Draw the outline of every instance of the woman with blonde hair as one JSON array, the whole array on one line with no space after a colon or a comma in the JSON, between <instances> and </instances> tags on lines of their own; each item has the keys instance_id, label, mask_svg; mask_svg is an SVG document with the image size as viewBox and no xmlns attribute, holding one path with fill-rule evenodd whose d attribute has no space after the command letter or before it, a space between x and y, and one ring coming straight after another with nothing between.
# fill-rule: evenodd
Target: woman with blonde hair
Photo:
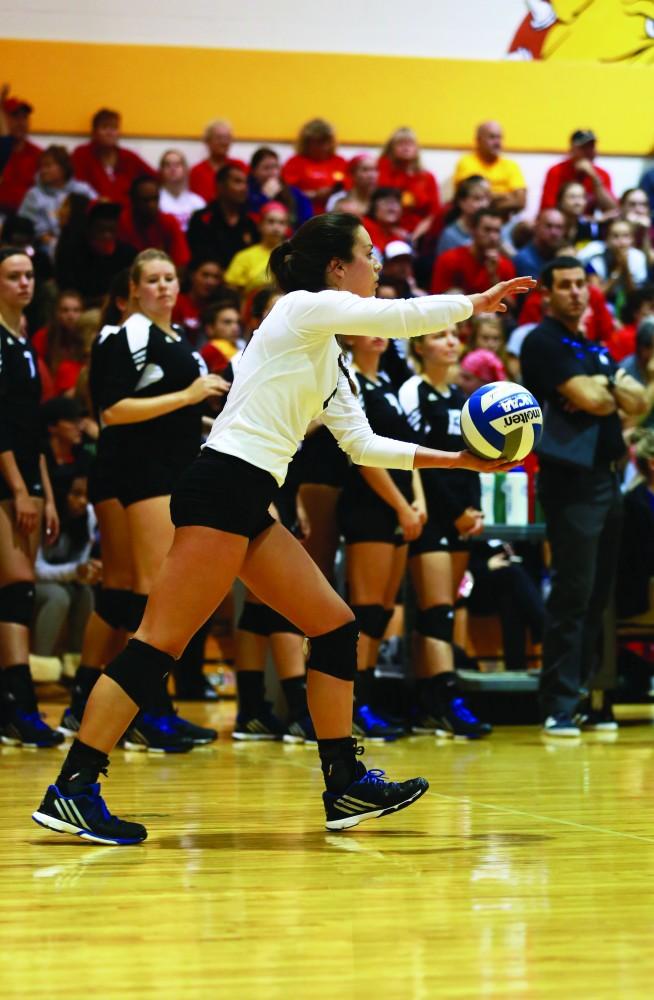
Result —
<instances>
[{"instance_id":1,"label":"woman with blonde hair","mask_svg":"<svg viewBox=\"0 0 654 1000\"><path fill-rule=\"evenodd\" d=\"M327 200L336 190L343 189L348 170L347 161L336 153L336 138L334 130L330 123L319 117L304 123L298 136L296 147L297 152L283 165L282 178L287 185L299 188L312 202L314 213L319 214L325 210Z\"/></svg>"},{"instance_id":2,"label":"woman with blonde hair","mask_svg":"<svg viewBox=\"0 0 654 1000\"><path fill-rule=\"evenodd\" d=\"M401 190L403 206L402 226L410 232L412 241L416 241L430 230L440 211L440 200L437 182L433 174L422 167L418 142L415 132L410 128L404 126L395 130L386 142L379 160L379 178L378 182L380 187L394 187Z\"/></svg>"}]
</instances>

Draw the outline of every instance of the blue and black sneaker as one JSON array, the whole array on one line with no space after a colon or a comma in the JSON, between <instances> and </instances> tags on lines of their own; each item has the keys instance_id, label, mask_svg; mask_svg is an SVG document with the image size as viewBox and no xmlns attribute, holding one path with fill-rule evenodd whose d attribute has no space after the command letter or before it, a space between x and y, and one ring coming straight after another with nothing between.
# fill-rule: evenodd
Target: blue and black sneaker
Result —
<instances>
[{"instance_id":1,"label":"blue and black sneaker","mask_svg":"<svg viewBox=\"0 0 654 1000\"><path fill-rule=\"evenodd\" d=\"M79 719L73 712L72 707L68 707L64 711L59 725L56 730L64 736L76 737L81 727L81 716Z\"/></svg>"},{"instance_id":2,"label":"blue and black sneaker","mask_svg":"<svg viewBox=\"0 0 654 1000\"><path fill-rule=\"evenodd\" d=\"M482 722L471 712L462 696L458 695L450 700L437 714L436 722L435 735L446 738L463 739L478 739L490 734L493 727L488 723Z\"/></svg>"},{"instance_id":3,"label":"blue and black sneaker","mask_svg":"<svg viewBox=\"0 0 654 1000\"><path fill-rule=\"evenodd\" d=\"M393 782L384 780L385 771L376 769L367 770L361 761L356 761L356 780L339 795L325 791L323 797L326 816L326 830L342 830L351 828L366 820L380 817L407 807L421 797L427 790L429 785L426 779L419 777L400 782Z\"/></svg>"},{"instance_id":4,"label":"blue and black sneaker","mask_svg":"<svg viewBox=\"0 0 654 1000\"><path fill-rule=\"evenodd\" d=\"M122 739L121 746L127 750L145 751L155 753L184 753L193 749L194 743L190 736L180 732L176 722L177 716L161 715L144 712L140 712L136 717Z\"/></svg>"},{"instance_id":5,"label":"blue and black sneaker","mask_svg":"<svg viewBox=\"0 0 654 1000\"><path fill-rule=\"evenodd\" d=\"M283 742L290 744L304 744L317 745L317 739L312 721L310 715L306 715L289 722L287 729L283 736Z\"/></svg>"},{"instance_id":6,"label":"blue and black sneaker","mask_svg":"<svg viewBox=\"0 0 654 1000\"><path fill-rule=\"evenodd\" d=\"M6 705L6 714L0 730L0 740L3 744L13 746L21 746L29 748L49 748L63 743L64 735L46 724L37 710L25 710L20 708L15 704Z\"/></svg>"},{"instance_id":7,"label":"blue and black sneaker","mask_svg":"<svg viewBox=\"0 0 654 1000\"><path fill-rule=\"evenodd\" d=\"M235 726L232 735L232 739L240 741L266 741L281 740L286 732L286 728L279 718L275 716L269 703L264 701L259 710L252 714L238 713Z\"/></svg>"},{"instance_id":8,"label":"blue and black sneaker","mask_svg":"<svg viewBox=\"0 0 654 1000\"><path fill-rule=\"evenodd\" d=\"M388 742L396 740L404 735L403 727L392 724L377 714L367 705L355 706L353 720L353 736L373 742Z\"/></svg>"},{"instance_id":9,"label":"blue and black sneaker","mask_svg":"<svg viewBox=\"0 0 654 1000\"><path fill-rule=\"evenodd\" d=\"M68 797L63 795L55 785L50 785L41 804L32 815L33 820L38 824L55 832L73 834L85 840L97 843L120 846L140 843L146 839L147 831L141 824L128 822L111 815L100 793L100 784L96 783L88 786L83 792Z\"/></svg>"},{"instance_id":10,"label":"blue and black sneaker","mask_svg":"<svg viewBox=\"0 0 654 1000\"><path fill-rule=\"evenodd\" d=\"M178 733L191 739L193 745L205 745L218 740L218 731L213 728L199 726L183 718L176 711L167 717L171 725Z\"/></svg>"}]
</instances>

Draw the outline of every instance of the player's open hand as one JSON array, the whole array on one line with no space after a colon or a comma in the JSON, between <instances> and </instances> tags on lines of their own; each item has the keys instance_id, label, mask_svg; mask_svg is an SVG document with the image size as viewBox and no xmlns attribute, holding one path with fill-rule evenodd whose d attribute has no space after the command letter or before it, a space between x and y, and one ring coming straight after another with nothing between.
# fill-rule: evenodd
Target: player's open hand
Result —
<instances>
[{"instance_id":1,"label":"player's open hand","mask_svg":"<svg viewBox=\"0 0 654 1000\"><path fill-rule=\"evenodd\" d=\"M482 293L470 295L469 298L473 305L473 313L507 312L507 307L503 299L530 292L537 284L536 280L527 275L501 282Z\"/></svg>"},{"instance_id":2,"label":"player's open hand","mask_svg":"<svg viewBox=\"0 0 654 1000\"><path fill-rule=\"evenodd\" d=\"M451 467L465 469L481 473L486 472L508 472L522 464L522 461L508 461L503 457L496 460L490 460L482 458L468 451L462 451L457 453L455 462Z\"/></svg>"}]
</instances>

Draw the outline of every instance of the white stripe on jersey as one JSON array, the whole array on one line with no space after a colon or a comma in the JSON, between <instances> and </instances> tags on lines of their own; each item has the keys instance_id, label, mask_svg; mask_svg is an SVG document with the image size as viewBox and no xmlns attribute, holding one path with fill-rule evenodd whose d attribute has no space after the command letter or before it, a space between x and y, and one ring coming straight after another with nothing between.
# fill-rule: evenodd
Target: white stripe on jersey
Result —
<instances>
[{"instance_id":1,"label":"white stripe on jersey","mask_svg":"<svg viewBox=\"0 0 654 1000\"><path fill-rule=\"evenodd\" d=\"M136 313L129 317L124 326L126 334L128 346L136 369L140 370L145 366L149 336L152 323L150 319L140 313Z\"/></svg>"}]
</instances>

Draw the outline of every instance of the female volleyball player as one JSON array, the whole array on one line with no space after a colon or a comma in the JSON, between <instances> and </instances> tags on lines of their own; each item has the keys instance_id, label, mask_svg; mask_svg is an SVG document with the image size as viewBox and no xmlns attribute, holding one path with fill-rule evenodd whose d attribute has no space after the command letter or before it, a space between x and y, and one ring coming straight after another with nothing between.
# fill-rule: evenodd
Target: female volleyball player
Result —
<instances>
[{"instance_id":1,"label":"female volleyball player","mask_svg":"<svg viewBox=\"0 0 654 1000\"><path fill-rule=\"evenodd\" d=\"M183 475L172 498L171 511L176 530L172 547L152 588L141 626L124 651L109 665L91 693L78 738L74 742L55 785L50 786L33 819L52 829L111 844L135 843L147 837L145 827L111 816L102 800L96 778L108 767L109 753L153 689L167 675L190 638L221 601L237 574L263 601L296 624L309 639L308 696L326 787L323 797L327 829L343 829L409 805L427 791L427 782L421 777L398 783L384 781L379 771L368 771L359 760L352 732L353 677L356 671L357 630L353 614L295 538L269 515L268 506L311 419L319 415L356 463L398 468L433 467L500 469L507 465L486 462L464 452L444 453L374 436L351 389L335 335L421 335L477 312L501 309L503 296L533 288L531 279L513 279L474 297L451 296L392 301L373 298L379 269L369 236L355 216L326 214L312 218L271 254L271 269L286 295L279 300L245 351L223 412L217 418L204 450Z\"/></svg>"}]
</instances>

